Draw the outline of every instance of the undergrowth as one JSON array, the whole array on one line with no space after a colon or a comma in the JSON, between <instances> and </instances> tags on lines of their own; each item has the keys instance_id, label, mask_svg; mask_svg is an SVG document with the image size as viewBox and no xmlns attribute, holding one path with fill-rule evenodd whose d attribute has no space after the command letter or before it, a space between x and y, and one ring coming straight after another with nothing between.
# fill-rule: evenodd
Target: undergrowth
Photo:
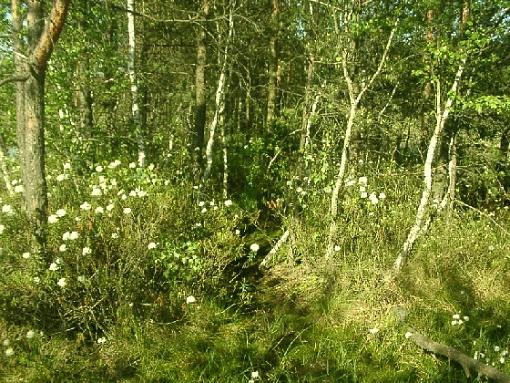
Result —
<instances>
[{"instance_id":1,"label":"undergrowth","mask_svg":"<svg viewBox=\"0 0 510 383\"><path fill-rule=\"evenodd\" d=\"M458 364L424 352L403 336L411 328L508 373L508 348L510 344L510 242L504 225L509 223L509 211L502 206L486 211L458 207L454 212L436 218L428 234L420 239L407 267L397 276L390 275L393 262L413 220L419 180L392 168L376 177L362 166L347 179L334 260L324 260L327 206L330 185L312 177L292 177L284 194L262 214L250 204L223 199L177 177L165 177L157 168L115 163L96 165L87 176L74 175L71 164L50 176L52 214L46 254L37 254L30 244L18 195L2 197L2 248L0 286L0 380L12 382L249 382L459 382L484 381L484 377L466 377ZM292 233L264 271L257 266L287 227Z\"/></svg>"}]
</instances>

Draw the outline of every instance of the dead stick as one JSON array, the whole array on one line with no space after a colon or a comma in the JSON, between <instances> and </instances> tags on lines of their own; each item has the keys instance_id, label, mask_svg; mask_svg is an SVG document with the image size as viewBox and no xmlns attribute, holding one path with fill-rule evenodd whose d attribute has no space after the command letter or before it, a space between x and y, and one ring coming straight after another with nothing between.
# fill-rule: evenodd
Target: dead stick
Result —
<instances>
[{"instance_id":1,"label":"dead stick","mask_svg":"<svg viewBox=\"0 0 510 383\"><path fill-rule=\"evenodd\" d=\"M482 363L451 347L433 341L411 329L404 335L409 339L422 348L430 352L444 356L451 360L455 361L461 365L467 377L470 377L471 371L475 371L488 377L496 382L505 383L510 383L510 377L501 372L495 368Z\"/></svg>"},{"instance_id":2,"label":"dead stick","mask_svg":"<svg viewBox=\"0 0 510 383\"><path fill-rule=\"evenodd\" d=\"M288 238L290 233L289 229L285 230L285 231L280 238L261 263L259 267L262 268L268 268L270 262L280 248L286 241Z\"/></svg>"}]
</instances>

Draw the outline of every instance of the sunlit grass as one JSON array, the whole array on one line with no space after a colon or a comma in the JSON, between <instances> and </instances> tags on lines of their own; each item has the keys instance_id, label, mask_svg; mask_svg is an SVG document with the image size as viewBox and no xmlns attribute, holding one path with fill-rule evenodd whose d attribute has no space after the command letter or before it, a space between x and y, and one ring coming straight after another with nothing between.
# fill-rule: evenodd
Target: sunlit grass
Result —
<instances>
[{"instance_id":1,"label":"sunlit grass","mask_svg":"<svg viewBox=\"0 0 510 383\"><path fill-rule=\"evenodd\" d=\"M508 372L510 292L509 265L510 243L505 233L494 222L508 222L508 210L502 209L486 215L463 209L434 221L428 234L420 239L406 269L394 279L390 270L414 216L417 178L405 177L394 168L389 174L372 175L362 169L349 176L333 261L324 259L328 201L327 185L319 187L306 178L294 178L283 200L294 205L276 213L276 221L292 233L273 261L273 268L261 274L256 265L281 232L263 223L257 211L244 210L238 201L206 193L185 182L167 182L157 168L140 169L131 164L113 162L95 166L86 177L74 174L70 164L50 178L49 263L31 248L19 195L2 197L2 268L0 301L1 379L5 381L43 381L280 382L355 382L468 381L458 365L424 352L403 336L409 327Z\"/></svg>"}]
</instances>

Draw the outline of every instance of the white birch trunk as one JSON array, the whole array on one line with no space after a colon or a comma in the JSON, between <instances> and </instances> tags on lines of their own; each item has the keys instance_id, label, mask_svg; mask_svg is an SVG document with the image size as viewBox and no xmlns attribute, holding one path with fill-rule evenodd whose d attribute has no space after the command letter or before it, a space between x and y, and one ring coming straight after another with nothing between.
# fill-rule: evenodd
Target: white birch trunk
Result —
<instances>
[{"instance_id":1,"label":"white birch trunk","mask_svg":"<svg viewBox=\"0 0 510 383\"><path fill-rule=\"evenodd\" d=\"M225 132L225 127L223 122L223 118L222 117L221 130L221 137L223 149L223 196L225 200L228 198L228 181L229 177L228 162L228 150L226 137Z\"/></svg>"},{"instance_id":2,"label":"white birch trunk","mask_svg":"<svg viewBox=\"0 0 510 383\"><path fill-rule=\"evenodd\" d=\"M206 166L203 177L204 184L209 177L211 172L213 161L213 149L215 137L215 131L221 116L223 115L224 109L224 91L226 79L227 66L228 50L233 31L233 20L232 9L229 16L229 29L227 38L225 44L222 67L215 96L215 111L213 119L209 128L209 135L206 150Z\"/></svg>"},{"instance_id":3,"label":"white birch trunk","mask_svg":"<svg viewBox=\"0 0 510 383\"><path fill-rule=\"evenodd\" d=\"M448 168L449 180L449 185L447 193L448 199L446 206L449 214L450 214L453 208L455 197L455 191L457 180L457 136L458 135L454 134L451 139L449 147L449 158L450 156Z\"/></svg>"},{"instance_id":4,"label":"white birch trunk","mask_svg":"<svg viewBox=\"0 0 510 383\"><path fill-rule=\"evenodd\" d=\"M441 89L439 81L436 82L436 126L429 143L426 160L424 166L424 178L422 194L415 218L415 222L410 231L401 251L394 264L394 270L400 271L419 236L425 233L430 223L430 218L427 211L430 201L430 197L432 186L433 175L432 168L437 146L452 106L465 65L467 58L463 58L458 68L454 81L448 94L449 95L443 110L441 112Z\"/></svg>"},{"instance_id":5,"label":"white birch trunk","mask_svg":"<svg viewBox=\"0 0 510 383\"><path fill-rule=\"evenodd\" d=\"M145 147L143 135L141 131L140 116L140 112L138 102L138 88L136 72L135 68L136 50L135 18L134 16L135 0L127 0L128 35L128 45L129 49L128 58L128 73L131 86L131 91L132 103L131 108L134 125L137 132L138 146L138 165L142 168L145 164Z\"/></svg>"},{"instance_id":6,"label":"white birch trunk","mask_svg":"<svg viewBox=\"0 0 510 383\"><path fill-rule=\"evenodd\" d=\"M336 221L338 213L338 207L340 191L343 186L348 163L348 154L353 128L358 106L364 94L371 86L383 68L396 28L398 20L397 20L391 32L377 68L367 83L361 89L358 95L355 94L354 85L353 81L350 76L347 66L347 50L343 51L342 65L344 77L347 84L350 103L349 113L344 137L340 165L334 188L332 192L330 207L330 221L329 233L326 252L326 258L332 257L334 251L336 232L337 234L337 225Z\"/></svg>"}]
</instances>

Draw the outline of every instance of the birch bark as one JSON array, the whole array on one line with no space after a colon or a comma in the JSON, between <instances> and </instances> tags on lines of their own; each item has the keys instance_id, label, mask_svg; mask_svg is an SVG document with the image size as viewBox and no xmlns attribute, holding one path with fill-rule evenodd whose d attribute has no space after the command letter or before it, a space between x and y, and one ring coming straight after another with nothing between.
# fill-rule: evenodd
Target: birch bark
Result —
<instances>
[{"instance_id":1,"label":"birch bark","mask_svg":"<svg viewBox=\"0 0 510 383\"><path fill-rule=\"evenodd\" d=\"M134 13L135 11L135 0L127 0L128 36L128 45L129 49L128 60L128 71L131 87L131 108L133 124L134 128L137 133L138 145L138 165L142 168L145 164L145 144L143 134L141 130L139 101L138 100L139 96L137 75L135 66L136 62L136 42L135 19Z\"/></svg>"},{"instance_id":2,"label":"birch bark","mask_svg":"<svg viewBox=\"0 0 510 383\"><path fill-rule=\"evenodd\" d=\"M429 217L428 209L430 202L430 197L432 188L433 174L432 167L436 152L436 149L453 104L467 59L465 56L460 63L452 85L448 93L448 98L443 108L441 105L441 83L436 79L436 125L429 143L423 173L424 177L422 194L418 208L416 213L415 222L409 231L408 236L394 264L394 269L399 272L407 259L418 237L426 231L430 222Z\"/></svg>"},{"instance_id":3,"label":"birch bark","mask_svg":"<svg viewBox=\"0 0 510 383\"><path fill-rule=\"evenodd\" d=\"M213 119L209 128L209 135L206 150L206 167L204 173L203 180L204 184L209 177L212 169L213 161L213 149L215 138L215 131L223 115L225 106L224 102L225 92L225 88L227 69L228 54L230 41L232 36L234 27L232 11L230 9L229 20L229 25L228 36L227 36L223 53L223 60L215 96L215 111Z\"/></svg>"},{"instance_id":4,"label":"birch bark","mask_svg":"<svg viewBox=\"0 0 510 383\"><path fill-rule=\"evenodd\" d=\"M398 20L392 29L384 50L376 70L365 85L361 87L360 92L356 94L356 85L352 79L347 64L348 53L345 48L343 52L342 63L343 75L347 85L350 105L349 109L347 122L345 131L339 168L334 187L332 192L330 206L330 222L328 239L326 253L326 258L332 257L334 250L336 234L337 234L337 222L338 208L340 192L344 184L346 171L348 164L348 155L352 133L356 116L358 110L358 106L364 94L371 86L380 73L385 63L396 29Z\"/></svg>"}]
</instances>

